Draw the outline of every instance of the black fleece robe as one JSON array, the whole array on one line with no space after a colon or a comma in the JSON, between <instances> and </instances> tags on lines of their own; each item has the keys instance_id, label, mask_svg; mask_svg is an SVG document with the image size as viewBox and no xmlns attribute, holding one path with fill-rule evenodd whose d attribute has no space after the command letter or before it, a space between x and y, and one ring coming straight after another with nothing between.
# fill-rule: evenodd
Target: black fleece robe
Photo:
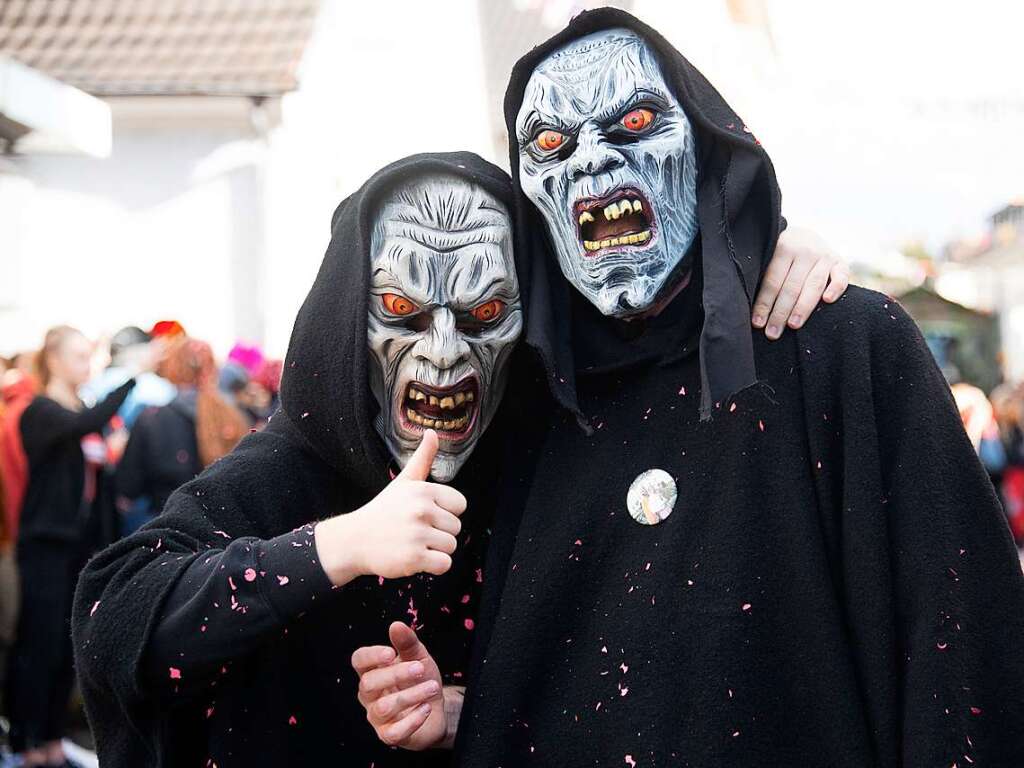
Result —
<instances>
[{"instance_id":1,"label":"black fleece robe","mask_svg":"<svg viewBox=\"0 0 1024 768\"><path fill-rule=\"evenodd\" d=\"M471 154L413 156L383 169L340 205L334 216L331 242L315 282L296 320L282 379L283 406L264 432L247 436L235 450L172 495L161 517L89 562L76 594L74 635L77 663L89 718L104 768L152 766L360 766L445 765L450 752L411 753L386 747L376 738L356 697L357 681L349 660L357 646L386 643L390 620L413 622L434 651L447 683L460 684L471 639L490 507L494 441L484 437L454 483L469 499L453 568L447 575L388 581L369 576L333 590L317 559L312 532L315 521L362 506L389 482L389 456L372 426L377 407L368 386L367 318L370 234L375 201L393 186L422 173L441 172L467 177L507 202L511 197L506 174Z\"/></svg>"},{"instance_id":2,"label":"black fleece robe","mask_svg":"<svg viewBox=\"0 0 1024 768\"><path fill-rule=\"evenodd\" d=\"M735 331L752 352L758 384L722 398L710 421L701 419L710 296L719 295L721 271L707 259L725 240L735 247L728 268L754 263L754 283L773 248L780 198L768 158L717 93L664 39L626 13L603 10L579 15L567 30L528 54L515 69L505 105L510 131L530 72L552 49L597 29L628 26L646 38L658 52L665 75L711 154L700 170L701 271L662 317L639 327L603 318L556 277L553 255L531 271L548 277L550 312L531 294L528 337L546 364L520 406L527 413L515 441L526 459L509 470L488 559L477 641L457 747L457 764L468 766L914 766L1023 766L1024 756L1024 579L994 492L962 428L948 389L915 325L893 299L854 287L836 305L819 307L803 328L774 343L749 330L749 302ZM655 467L669 473L679 493L672 514L658 525L638 525L626 510L627 490L638 475Z\"/></svg>"}]
</instances>

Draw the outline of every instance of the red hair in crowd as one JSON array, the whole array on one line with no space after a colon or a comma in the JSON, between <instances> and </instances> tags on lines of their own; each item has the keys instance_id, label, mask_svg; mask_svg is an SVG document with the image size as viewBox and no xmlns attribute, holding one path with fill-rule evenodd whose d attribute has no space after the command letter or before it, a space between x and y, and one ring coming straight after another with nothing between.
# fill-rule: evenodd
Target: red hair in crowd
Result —
<instances>
[{"instance_id":1,"label":"red hair in crowd","mask_svg":"<svg viewBox=\"0 0 1024 768\"><path fill-rule=\"evenodd\" d=\"M194 387L197 391L196 418L196 433L200 460L205 467L227 454L248 431L248 424L243 415L221 396L217 388L217 369L211 347L204 342L185 337L181 337L171 342L167 355L161 366L160 374L178 387Z\"/></svg>"}]
</instances>

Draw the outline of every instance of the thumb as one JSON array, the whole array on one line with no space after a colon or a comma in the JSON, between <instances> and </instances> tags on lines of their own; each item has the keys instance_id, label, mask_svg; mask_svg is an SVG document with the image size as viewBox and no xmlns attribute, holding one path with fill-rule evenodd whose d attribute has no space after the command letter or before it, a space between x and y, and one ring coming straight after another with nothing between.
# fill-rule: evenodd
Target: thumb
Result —
<instances>
[{"instance_id":1,"label":"thumb","mask_svg":"<svg viewBox=\"0 0 1024 768\"><path fill-rule=\"evenodd\" d=\"M410 661L421 660L429 658L429 654L426 648L420 640L412 627L401 622L393 622L389 628L389 638L401 661Z\"/></svg>"},{"instance_id":2,"label":"thumb","mask_svg":"<svg viewBox=\"0 0 1024 768\"><path fill-rule=\"evenodd\" d=\"M431 429L426 429L423 435L422 441L399 474L396 479L419 481L424 481L428 479L433 461L438 451L439 440L435 431Z\"/></svg>"}]
</instances>

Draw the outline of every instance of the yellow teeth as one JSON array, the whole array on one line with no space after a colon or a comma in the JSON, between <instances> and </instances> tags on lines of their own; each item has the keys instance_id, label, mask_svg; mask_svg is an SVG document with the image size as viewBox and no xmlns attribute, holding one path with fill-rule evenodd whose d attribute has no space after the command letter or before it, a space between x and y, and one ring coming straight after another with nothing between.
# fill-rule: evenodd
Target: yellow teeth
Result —
<instances>
[{"instance_id":1,"label":"yellow teeth","mask_svg":"<svg viewBox=\"0 0 1024 768\"><path fill-rule=\"evenodd\" d=\"M413 388L410 388L409 393L409 399L416 401L425 400L428 398L424 393L417 390Z\"/></svg>"},{"instance_id":2,"label":"yellow teeth","mask_svg":"<svg viewBox=\"0 0 1024 768\"><path fill-rule=\"evenodd\" d=\"M435 419L422 416L412 409L406 409L406 417L411 423L419 425L425 428L434 428L445 431L456 431L461 430L467 426L470 418L469 413L454 419Z\"/></svg>"},{"instance_id":3,"label":"yellow teeth","mask_svg":"<svg viewBox=\"0 0 1024 768\"><path fill-rule=\"evenodd\" d=\"M603 210L605 218L609 221L618 219L622 215L632 213L638 213L643 210L641 201L638 198L633 200L623 200L606 206ZM586 221L593 221L593 219L587 211L580 215L579 222L581 226L584 222L586 217Z\"/></svg>"},{"instance_id":4,"label":"yellow teeth","mask_svg":"<svg viewBox=\"0 0 1024 768\"><path fill-rule=\"evenodd\" d=\"M587 211L585 211L579 215L579 224L582 226L584 223L593 222L594 218L592 214Z\"/></svg>"},{"instance_id":5,"label":"yellow teeth","mask_svg":"<svg viewBox=\"0 0 1024 768\"><path fill-rule=\"evenodd\" d=\"M430 405L437 406L439 405L439 400L436 396L432 395L430 395L428 401Z\"/></svg>"},{"instance_id":6,"label":"yellow teeth","mask_svg":"<svg viewBox=\"0 0 1024 768\"><path fill-rule=\"evenodd\" d=\"M625 245L634 245L646 242L651 236L650 230L646 230L642 232L598 241L593 241L587 240L583 241L584 246L587 251L595 251L604 248Z\"/></svg>"},{"instance_id":7,"label":"yellow teeth","mask_svg":"<svg viewBox=\"0 0 1024 768\"><path fill-rule=\"evenodd\" d=\"M454 400L456 405L460 405L464 403L466 399L466 392L460 392L455 395Z\"/></svg>"},{"instance_id":8,"label":"yellow teeth","mask_svg":"<svg viewBox=\"0 0 1024 768\"><path fill-rule=\"evenodd\" d=\"M473 392L469 391L465 393L465 398L467 402L472 402L475 400L475 396Z\"/></svg>"},{"instance_id":9,"label":"yellow teeth","mask_svg":"<svg viewBox=\"0 0 1024 768\"><path fill-rule=\"evenodd\" d=\"M449 396L444 398L440 399L439 406L443 409L452 409L455 407L455 403L454 398Z\"/></svg>"}]
</instances>

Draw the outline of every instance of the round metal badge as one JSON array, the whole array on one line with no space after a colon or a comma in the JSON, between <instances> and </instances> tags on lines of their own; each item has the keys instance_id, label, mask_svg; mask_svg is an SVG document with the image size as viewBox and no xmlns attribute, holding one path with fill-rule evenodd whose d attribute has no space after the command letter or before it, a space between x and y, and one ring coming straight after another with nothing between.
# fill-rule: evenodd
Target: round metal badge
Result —
<instances>
[{"instance_id":1,"label":"round metal badge","mask_svg":"<svg viewBox=\"0 0 1024 768\"><path fill-rule=\"evenodd\" d=\"M650 469L640 474L632 483L627 494L627 509L635 521L644 525L655 525L665 520L672 512L677 499L677 485L671 475L660 469Z\"/></svg>"}]
</instances>

